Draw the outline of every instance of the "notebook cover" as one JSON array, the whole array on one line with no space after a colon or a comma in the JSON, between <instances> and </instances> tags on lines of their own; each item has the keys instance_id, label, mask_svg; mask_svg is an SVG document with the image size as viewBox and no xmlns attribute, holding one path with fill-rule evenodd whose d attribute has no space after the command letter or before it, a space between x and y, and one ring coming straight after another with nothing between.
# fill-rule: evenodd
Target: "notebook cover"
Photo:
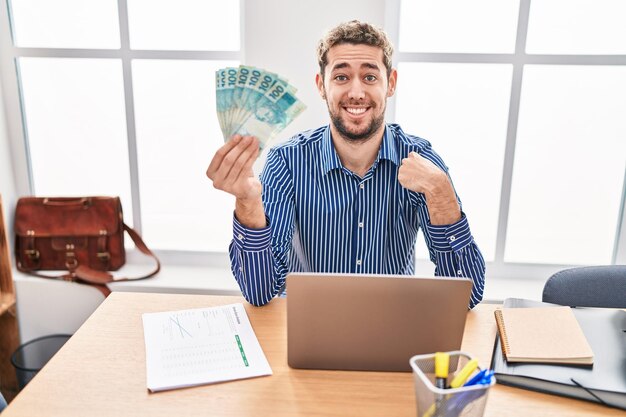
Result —
<instances>
[{"instance_id":1,"label":"notebook cover","mask_svg":"<svg viewBox=\"0 0 626 417\"><path fill-rule=\"evenodd\" d=\"M593 367L581 366L523 363L508 363L504 358L499 338L497 335L492 358L492 368L495 372L497 382L506 385L590 401L599 403L626 410L626 332L626 311L614 309L586 308L574 308L572 310L595 355ZM555 306L552 304L520 299L507 299L504 304L505 308L514 308Z\"/></svg>"},{"instance_id":2,"label":"notebook cover","mask_svg":"<svg viewBox=\"0 0 626 417\"><path fill-rule=\"evenodd\" d=\"M504 308L495 312L499 335L502 341L503 351L508 362L557 363L592 365L594 355L570 307L556 306L518 309L520 308Z\"/></svg>"}]
</instances>

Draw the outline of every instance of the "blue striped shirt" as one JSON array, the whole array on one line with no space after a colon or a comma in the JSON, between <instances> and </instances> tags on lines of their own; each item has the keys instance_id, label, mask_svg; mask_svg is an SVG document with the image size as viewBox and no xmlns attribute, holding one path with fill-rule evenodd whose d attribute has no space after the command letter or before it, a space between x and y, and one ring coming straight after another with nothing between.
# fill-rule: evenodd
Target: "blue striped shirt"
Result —
<instances>
[{"instance_id":1,"label":"blue striped shirt","mask_svg":"<svg viewBox=\"0 0 626 417\"><path fill-rule=\"evenodd\" d=\"M245 228L234 217L234 238L229 247L231 268L245 298L254 305L266 304L283 290L287 273L296 271L315 272L395 274L414 274L417 230L422 227L431 260L435 265L435 276L459 276L472 278L473 286L469 306L473 307L482 300L485 268L484 260L471 234L466 215L453 225L437 226L431 225L424 195L403 188L397 179L401 160L413 150L448 173L448 169L427 140L405 134L397 124L387 124L377 159L363 178L343 167L333 145L329 126L301 133L270 150L261 177L263 188L262 198L268 226L260 229Z\"/></svg>"}]
</instances>

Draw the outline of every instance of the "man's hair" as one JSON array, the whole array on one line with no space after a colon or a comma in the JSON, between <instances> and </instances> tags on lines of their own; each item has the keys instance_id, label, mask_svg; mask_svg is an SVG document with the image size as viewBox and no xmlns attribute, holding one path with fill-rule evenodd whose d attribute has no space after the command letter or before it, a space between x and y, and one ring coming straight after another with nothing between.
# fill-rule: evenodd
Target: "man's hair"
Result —
<instances>
[{"instance_id":1,"label":"man's hair","mask_svg":"<svg viewBox=\"0 0 626 417\"><path fill-rule=\"evenodd\" d=\"M334 46L345 43L352 44L363 44L381 48L383 52L383 61L387 71L387 78L391 74L392 64L393 46L386 34L383 30L365 22L361 22L357 20L343 23L332 29L320 40L317 49L318 62L320 69L320 73L323 80L325 69L328 63L327 58L328 51Z\"/></svg>"}]
</instances>

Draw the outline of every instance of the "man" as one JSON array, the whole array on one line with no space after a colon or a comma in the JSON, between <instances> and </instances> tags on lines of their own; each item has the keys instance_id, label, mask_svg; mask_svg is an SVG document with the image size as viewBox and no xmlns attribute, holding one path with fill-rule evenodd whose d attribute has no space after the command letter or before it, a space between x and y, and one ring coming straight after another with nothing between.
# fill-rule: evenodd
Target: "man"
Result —
<instances>
[{"instance_id":1,"label":"man","mask_svg":"<svg viewBox=\"0 0 626 417\"><path fill-rule=\"evenodd\" d=\"M331 121L330 125L299 134L270 150L260 180L254 177L252 166L260 151L257 138L236 135L217 151L206 173L214 186L235 196L234 238L230 246L231 268L245 298L254 305L263 305L283 291L286 274L293 271L360 273L409 274L414 273L414 250L418 229L422 227L436 275L470 277L474 283L469 306L473 307L482 300L485 265L481 254L472 237L468 223L447 173L447 167L426 140L405 134L398 125L384 123L386 101L395 93L397 73L391 66L393 48L385 33L369 24L352 20L333 29L318 43L319 72L315 78L321 98L326 101Z\"/></svg>"}]
</instances>

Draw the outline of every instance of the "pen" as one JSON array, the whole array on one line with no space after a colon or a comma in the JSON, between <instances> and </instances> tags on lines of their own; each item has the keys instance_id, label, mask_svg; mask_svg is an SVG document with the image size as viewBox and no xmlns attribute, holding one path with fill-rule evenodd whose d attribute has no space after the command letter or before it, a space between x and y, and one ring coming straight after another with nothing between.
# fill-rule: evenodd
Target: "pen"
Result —
<instances>
[{"instance_id":1,"label":"pen","mask_svg":"<svg viewBox=\"0 0 626 417\"><path fill-rule=\"evenodd\" d=\"M493 376L495 371L491 370L484 370L480 372L464 385L465 386L478 385L489 385L492 381Z\"/></svg>"},{"instance_id":2,"label":"pen","mask_svg":"<svg viewBox=\"0 0 626 417\"><path fill-rule=\"evenodd\" d=\"M450 385L451 388L457 388L462 386L470 375L475 371L478 366L478 359L471 359L462 369L461 371L456 374L452 381Z\"/></svg>"},{"instance_id":3,"label":"pen","mask_svg":"<svg viewBox=\"0 0 626 417\"><path fill-rule=\"evenodd\" d=\"M494 376L495 371L493 370L491 370L487 372L481 381L479 381L479 384L489 384L491 383Z\"/></svg>"},{"instance_id":4,"label":"pen","mask_svg":"<svg viewBox=\"0 0 626 417\"><path fill-rule=\"evenodd\" d=\"M464 386L469 386L478 384L485 376L487 372L487 370L485 369L480 371L464 384Z\"/></svg>"}]
</instances>

